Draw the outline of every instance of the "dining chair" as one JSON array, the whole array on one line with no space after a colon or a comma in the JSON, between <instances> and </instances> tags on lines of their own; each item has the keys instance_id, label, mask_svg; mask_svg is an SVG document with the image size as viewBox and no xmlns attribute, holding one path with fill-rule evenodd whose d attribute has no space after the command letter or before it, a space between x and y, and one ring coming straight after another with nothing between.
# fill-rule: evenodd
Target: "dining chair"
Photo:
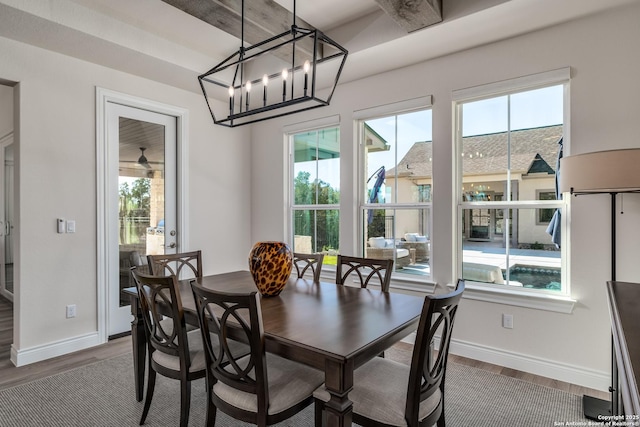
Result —
<instances>
[{"instance_id":1,"label":"dining chair","mask_svg":"<svg viewBox=\"0 0 640 427\"><path fill-rule=\"evenodd\" d=\"M200 278L203 276L201 250L172 254L154 255L147 255L148 262L151 274L158 276L165 276L174 275L180 279L194 278Z\"/></svg>"},{"instance_id":2,"label":"dining chair","mask_svg":"<svg viewBox=\"0 0 640 427\"><path fill-rule=\"evenodd\" d=\"M137 271L133 266L131 272L136 284L148 345L148 374L146 396L142 415L140 421L140 425L144 424L150 408L155 387L156 373L174 379L180 380L180 427L186 427L188 423L190 407L191 387L191 381L205 377L206 373L205 357L201 335L198 329L187 332L183 308L178 288L178 282L175 275L167 276L156 276L144 274Z\"/></svg>"},{"instance_id":3,"label":"dining chair","mask_svg":"<svg viewBox=\"0 0 640 427\"><path fill-rule=\"evenodd\" d=\"M206 383L208 403L207 407L206 426L214 426L218 409L235 419L261 426L271 425L291 417L313 402L312 392L323 383L323 372L266 352L260 298L257 292L245 293L227 293L214 291L192 282L192 287L204 345L207 370ZM232 343L238 341L249 344L250 351L247 355L232 350Z\"/></svg>"},{"instance_id":4,"label":"dining chair","mask_svg":"<svg viewBox=\"0 0 640 427\"><path fill-rule=\"evenodd\" d=\"M382 427L395 426L424 427L436 424L440 427L445 427L444 403L445 399L445 376L451 335L460 299L465 288L464 281L459 281L456 290L443 295L426 295L420 318L410 366L387 359L376 357L354 371L353 389L349 393L349 398L353 403L353 421L363 427ZM314 391L316 426L324 425L323 415L325 403L331 398L324 386ZM440 337L436 353L428 350L435 335Z\"/></svg>"},{"instance_id":5,"label":"dining chair","mask_svg":"<svg viewBox=\"0 0 640 427\"><path fill-rule=\"evenodd\" d=\"M298 278L302 278L309 270L313 276L314 282L319 282L324 256L324 254L310 254L293 252L293 264L296 270Z\"/></svg>"},{"instance_id":6,"label":"dining chair","mask_svg":"<svg viewBox=\"0 0 640 427\"><path fill-rule=\"evenodd\" d=\"M359 279L361 288L366 288L374 278L378 279L382 292L388 292L389 290L391 275L393 267L393 259L376 259L338 255L337 259L336 274L336 284L344 284L349 276L354 272Z\"/></svg>"}]
</instances>

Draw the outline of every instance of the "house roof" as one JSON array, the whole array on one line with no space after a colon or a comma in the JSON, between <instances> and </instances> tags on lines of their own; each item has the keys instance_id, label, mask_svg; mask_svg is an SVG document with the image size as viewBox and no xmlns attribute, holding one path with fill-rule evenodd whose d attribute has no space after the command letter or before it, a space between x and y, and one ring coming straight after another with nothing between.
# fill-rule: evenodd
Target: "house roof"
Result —
<instances>
[{"instance_id":1,"label":"house roof","mask_svg":"<svg viewBox=\"0 0 640 427\"><path fill-rule=\"evenodd\" d=\"M518 130L510 132L510 149L511 171L517 173L525 174L530 173L555 173L555 168L559 146L558 142L562 136L562 124L544 127ZM507 170L507 162L509 158L507 151L509 135L505 132L463 137L463 175L479 175L503 173ZM397 169L399 177L411 177L416 178L432 176L432 141L415 142L396 167L391 169L387 173L387 177L393 177Z\"/></svg>"}]
</instances>

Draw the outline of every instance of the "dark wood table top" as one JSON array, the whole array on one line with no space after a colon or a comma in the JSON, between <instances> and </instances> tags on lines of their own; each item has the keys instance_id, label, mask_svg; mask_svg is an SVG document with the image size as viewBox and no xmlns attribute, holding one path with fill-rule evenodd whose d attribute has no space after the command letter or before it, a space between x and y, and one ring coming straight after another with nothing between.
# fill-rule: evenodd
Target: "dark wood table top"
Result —
<instances>
[{"instance_id":1,"label":"dark wood table top","mask_svg":"<svg viewBox=\"0 0 640 427\"><path fill-rule=\"evenodd\" d=\"M623 400L625 414L640 415L640 393L638 389L640 382L640 283L634 283L614 281L609 281L607 285L612 325L612 331L618 369L620 374L622 400Z\"/></svg>"},{"instance_id":2,"label":"dark wood table top","mask_svg":"<svg viewBox=\"0 0 640 427\"><path fill-rule=\"evenodd\" d=\"M324 358L343 360L356 356L366 348L371 348L367 353L376 354L416 329L424 299L419 297L394 293L384 293L375 289L365 289L328 283L314 283L311 279L291 279L278 297L261 297L264 329L269 350L269 340L284 343L290 342L295 347L322 354ZM197 279L204 287L231 292L247 292L257 290L249 271L240 271ZM194 307L192 292L180 291L185 309ZM356 361L356 366L362 364Z\"/></svg>"}]
</instances>

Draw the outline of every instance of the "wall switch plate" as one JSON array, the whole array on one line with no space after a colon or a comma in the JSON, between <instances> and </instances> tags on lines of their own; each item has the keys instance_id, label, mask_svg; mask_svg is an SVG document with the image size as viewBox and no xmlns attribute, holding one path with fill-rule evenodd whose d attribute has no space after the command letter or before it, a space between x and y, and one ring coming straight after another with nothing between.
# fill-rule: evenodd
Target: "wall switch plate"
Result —
<instances>
[{"instance_id":1,"label":"wall switch plate","mask_svg":"<svg viewBox=\"0 0 640 427\"><path fill-rule=\"evenodd\" d=\"M509 314L503 314L502 317L502 326L505 328L509 329L513 329L513 315Z\"/></svg>"},{"instance_id":2,"label":"wall switch plate","mask_svg":"<svg viewBox=\"0 0 640 427\"><path fill-rule=\"evenodd\" d=\"M66 222L64 219L60 218L58 218L57 221L57 232L60 233L65 233L66 231Z\"/></svg>"},{"instance_id":3,"label":"wall switch plate","mask_svg":"<svg viewBox=\"0 0 640 427\"><path fill-rule=\"evenodd\" d=\"M76 317L76 304L66 305L66 318L72 318Z\"/></svg>"},{"instance_id":4,"label":"wall switch plate","mask_svg":"<svg viewBox=\"0 0 640 427\"><path fill-rule=\"evenodd\" d=\"M75 220L67 220L66 223L66 232L69 233L75 233L76 229L76 224Z\"/></svg>"}]
</instances>

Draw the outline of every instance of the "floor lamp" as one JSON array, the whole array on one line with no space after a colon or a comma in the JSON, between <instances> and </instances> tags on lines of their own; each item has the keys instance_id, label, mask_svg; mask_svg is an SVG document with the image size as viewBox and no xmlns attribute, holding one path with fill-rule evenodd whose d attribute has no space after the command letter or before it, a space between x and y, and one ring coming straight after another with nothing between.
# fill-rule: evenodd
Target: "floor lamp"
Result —
<instances>
[{"instance_id":1,"label":"floor lamp","mask_svg":"<svg viewBox=\"0 0 640 427\"><path fill-rule=\"evenodd\" d=\"M616 281L616 198L618 194L627 193L640 193L640 149L622 149L589 153L561 158L559 171L561 192L569 192L573 195L609 194L611 206L611 280ZM611 396L611 402L589 396L583 396L583 408L585 417L598 421L598 415L613 415L619 413L618 390L618 376L617 365L612 341L611 369L612 373L612 383L609 389Z\"/></svg>"}]
</instances>

